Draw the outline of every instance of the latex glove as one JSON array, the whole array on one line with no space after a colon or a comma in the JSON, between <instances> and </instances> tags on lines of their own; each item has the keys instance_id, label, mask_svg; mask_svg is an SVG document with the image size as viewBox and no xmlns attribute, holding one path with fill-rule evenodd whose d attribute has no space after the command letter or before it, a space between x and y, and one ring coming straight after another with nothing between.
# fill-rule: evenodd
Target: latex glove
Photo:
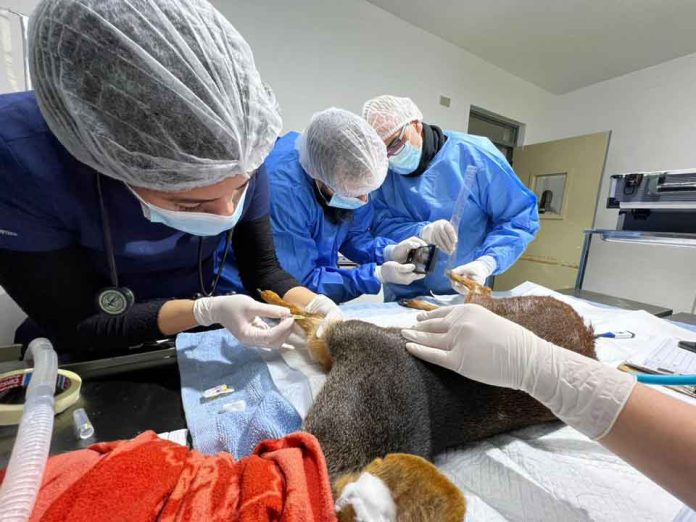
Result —
<instances>
[{"instance_id":1,"label":"latex glove","mask_svg":"<svg viewBox=\"0 0 696 522\"><path fill-rule=\"evenodd\" d=\"M375 273L376 277L383 283L388 283L404 285L409 285L417 280L423 279L426 274L415 273L414 271L416 267L413 263L403 264L393 261L389 261L376 268Z\"/></svg>"},{"instance_id":2,"label":"latex glove","mask_svg":"<svg viewBox=\"0 0 696 522\"><path fill-rule=\"evenodd\" d=\"M399 263L406 263L409 251L420 247L427 246L427 243L419 237L413 236L402 241L396 244L387 246L384 250L384 257L386 261L395 261Z\"/></svg>"},{"instance_id":3,"label":"latex glove","mask_svg":"<svg viewBox=\"0 0 696 522\"><path fill-rule=\"evenodd\" d=\"M338 305L325 295L317 295L305 308L306 312L325 316L317 330L315 336L321 337L326 329L332 322L343 321L344 319L343 314Z\"/></svg>"},{"instance_id":4,"label":"latex glove","mask_svg":"<svg viewBox=\"0 0 696 522\"><path fill-rule=\"evenodd\" d=\"M546 406L560 419L593 439L601 438L609 432L632 391L635 381L633 377L594 360L552 344L538 337L528 330L477 305L468 304L438 309L417 315L419 323L410 329L403 330L402 334L409 342L406 346L410 353L427 361L452 370L468 378L492 385L523 390Z\"/></svg>"},{"instance_id":5,"label":"latex glove","mask_svg":"<svg viewBox=\"0 0 696 522\"><path fill-rule=\"evenodd\" d=\"M228 329L242 344L261 347L278 348L284 343L292 331L294 322L288 309L283 307L261 303L245 295L234 295L230 296L219 296L198 298L194 303L193 310L194 318L199 325L204 326L219 324ZM260 319L261 317L282 319L278 325L272 327Z\"/></svg>"},{"instance_id":6,"label":"latex glove","mask_svg":"<svg viewBox=\"0 0 696 522\"><path fill-rule=\"evenodd\" d=\"M452 272L456 274L473 280L482 285L485 284L486 280L498 266L494 258L490 256L483 256L474 261L452 269ZM467 294L468 292L467 288L460 284L452 281L452 286L454 290L461 294Z\"/></svg>"},{"instance_id":7,"label":"latex glove","mask_svg":"<svg viewBox=\"0 0 696 522\"><path fill-rule=\"evenodd\" d=\"M458 239L456 231L449 221L443 219L431 223L425 226L419 236L429 244L434 244L438 248L446 253L450 254L454 251Z\"/></svg>"},{"instance_id":8,"label":"latex glove","mask_svg":"<svg viewBox=\"0 0 696 522\"><path fill-rule=\"evenodd\" d=\"M307 343L307 339L306 335L296 322L290 335L286 340L281 346L282 349L289 350L295 350L302 349L306 348Z\"/></svg>"}]
</instances>

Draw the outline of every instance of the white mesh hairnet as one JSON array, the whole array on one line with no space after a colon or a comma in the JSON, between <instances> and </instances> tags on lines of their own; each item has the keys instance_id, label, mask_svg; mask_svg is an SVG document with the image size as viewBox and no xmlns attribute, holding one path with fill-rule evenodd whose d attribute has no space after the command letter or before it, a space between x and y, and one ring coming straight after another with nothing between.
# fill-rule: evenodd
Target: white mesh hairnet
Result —
<instances>
[{"instance_id":1,"label":"white mesh hairnet","mask_svg":"<svg viewBox=\"0 0 696 522\"><path fill-rule=\"evenodd\" d=\"M249 45L227 20L205 0L42 0L30 19L30 63L39 107L51 130L74 157L104 174L136 186L168 191L180 191L213 184L231 176L249 174L261 164L274 144L282 125L274 97L258 75Z\"/></svg>"},{"instance_id":2,"label":"white mesh hairnet","mask_svg":"<svg viewBox=\"0 0 696 522\"><path fill-rule=\"evenodd\" d=\"M335 108L330 108L313 115L309 125L298 139L296 145L301 166L312 178L322 182L341 195L353 197L364 195L380 187L384 181L388 168L388 161L385 144L364 119L348 111Z\"/></svg>"},{"instance_id":3,"label":"white mesh hairnet","mask_svg":"<svg viewBox=\"0 0 696 522\"><path fill-rule=\"evenodd\" d=\"M415 120L422 121L423 117L422 113L411 99L406 97L398 97L390 95L381 95L366 102L363 107L362 115L375 130L382 139L385 140L408 123Z\"/></svg>"}]
</instances>

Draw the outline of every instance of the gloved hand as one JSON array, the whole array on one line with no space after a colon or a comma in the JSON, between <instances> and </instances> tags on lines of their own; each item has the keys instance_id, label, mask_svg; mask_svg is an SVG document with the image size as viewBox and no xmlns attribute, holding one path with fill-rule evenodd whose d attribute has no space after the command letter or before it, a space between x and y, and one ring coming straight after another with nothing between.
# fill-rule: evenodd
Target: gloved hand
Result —
<instances>
[{"instance_id":1,"label":"gloved hand","mask_svg":"<svg viewBox=\"0 0 696 522\"><path fill-rule=\"evenodd\" d=\"M419 237L413 236L402 241L396 244L387 246L384 250L384 255L385 261L394 261L400 263L406 263L409 251L420 247L427 246L427 243Z\"/></svg>"},{"instance_id":2,"label":"gloved hand","mask_svg":"<svg viewBox=\"0 0 696 522\"><path fill-rule=\"evenodd\" d=\"M338 305L325 295L317 295L305 308L305 312L318 314L324 316L324 318L316 332L316 337L321 337L330 323L344 320L343 314Z\"/></svg>"},{"instance_id":3,"label":"gloved hand","mask_svg":"<svg viewBox=\"0 0 696 522\"><path fill-rule=\"evenodd\" d=\"M443 308L417 315L418 323L410 329L402 330L402 334L409 342L406 346L410 353L427 361L452 370L468 378L492 385L523 390L546 406L559 418L593 439L601 438L609 432L632 391L635 381L631 376L591 359L543 340L528 330L477 305L469 304Z\"/></svg>"},{"instance_id":4,"label":"gloved hand","mask_svg":"<svg viewBox=\"0 0 696 522\"><path fill-rule=\"evenodd\" d=\"M286 308L259 302L246 295L230 295L198 298L194 303L193 314L196 321L200 326L209 326L213 324L219 324L228 329L242 344L262 347L279 348L291 333L294 321L291 316L290 311ZM277 325L272 327L260 319L262 317L284 319Z\"/></svg>"},{"instance_id":5,"label":"gloved hand","mask_svg":"<svg viewBox=\"0 0 696 522\"><path fill-rule=\"evenodd\" d=\"M453 269L452 272L456 274L473 280L482 285L485 284L485 280L489 277L496 268L497 264L494 258L490 256L483 256L474 261L461 265ZM461 294L467 294L468 290L462 285L453 281L452 282L452 286L454 290Z\"/></svg>"},{"instance_id":6,"label":"gloved hand","mask_svg":"<svg viewBox=\"0 0 696 522\"><path fill-rule=\"evenodd\" d=\"M449 221L443 219L431 223L425 226L419 236L429 244L434 244L438 248L449 254L451 254L455 249L458 238L457 233Z\"/></svg>"},{"instance_id":7,"label":"gloved hand","mask_svg":"<svg viewBox=\"0 0 696 522\"><path fill-rule=\"evenodd\" d=\"M376 277L383 283L388 283L404 285L409 285L417 280L423 279L426 274L419 274L414 272L416 266L412 263L406 264L402 264L395 261L389 261L376 268L375 273Z\"/></svg>"}]
</instances>

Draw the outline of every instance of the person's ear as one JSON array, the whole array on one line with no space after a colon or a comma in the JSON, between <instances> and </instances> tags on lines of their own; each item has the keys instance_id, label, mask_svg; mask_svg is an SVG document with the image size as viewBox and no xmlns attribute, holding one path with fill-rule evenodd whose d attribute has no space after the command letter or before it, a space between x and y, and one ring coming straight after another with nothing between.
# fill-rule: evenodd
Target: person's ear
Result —
<instances>
[{"instance_id":1,"label":"person's ear","mask_svg":"<svg viewBox=\"0 0 696 522\"><path fill-rule=\"evenodd\" d=\"M421 133L422 135L423 127L422 122L417 120L414 122L414 127L420 136Z\"/></svg>"}]
</instances>

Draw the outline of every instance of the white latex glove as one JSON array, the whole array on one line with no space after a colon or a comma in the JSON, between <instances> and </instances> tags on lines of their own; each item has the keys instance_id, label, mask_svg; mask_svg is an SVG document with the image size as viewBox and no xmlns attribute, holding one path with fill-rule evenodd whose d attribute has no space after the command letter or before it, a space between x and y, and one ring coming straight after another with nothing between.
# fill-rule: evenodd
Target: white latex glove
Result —
<instances>
[{"instance_id":1,"label":"white latex glove","mask_svg":"<svg viewBox=\"0 0 696 522\"><path fill-rule=\"evenodd\" d=\"M413 263L403 264L393 261L389 261L375 268L375 276L383 283L388 283L404 285L409 285L417 280L423 279L426 274L415 273L414 271L416 267Z\"/></svg>"},{"instance_id":2,"label":"white latex glove","mask_svg":"<svg viewBox=\"0 0 696 522\"><path fill-rule=\"evenodd\" d=\"M291 316L290 311L286 308L259 302L246 295L234 295L230 296L219 296L198 298L194 303L193 310L194 318L199 325L204 326L219 324L228 329L242 344L262 347L279 348L291 333L294 321ZM260 319L261 317L283 319L280 323L272 327Z\"/></svg>"},{"instance_id":3,"label":"white latex glove","mask_svg":"<svg viewBox=\"0 0 696 522\"><path fill-rule=\"evenodd\" d=\"M468 304L443 308L417 315L418 323L411 329L402 330L402 334L409 342L406 346L410 353L427 361L452 370L468 378L492 385L523 390L546 406L561 420L594 439L599 439L608 433L626 402L635 384L633 377L594 360L552 344L538 337L528 330L477 305Z\"/></svg>"},{"instance_id":4,"label":"white latex glove","mask_svg":"<svg viewBox=\"0 0 696 522\"><path fill-rule=\"evenodd\" d=\"M429 244L433 244L438 248L450 255L454 250L456 246L458 238L457 233L449 221L443 219L431 223L425 226L419 236Z\"/></svg>"},{"instance_id":5,"label":"white latex glove","mask_svg":"<svg viewBox=\"0 0 696 522\"><path fill-rule=\"evenodd\" d=\"M305 312L323 315L324 318L316 332L316 337L321 337L330 323L344 320L343 314L338 305L325 295L317 295L305 308Z\"/></svg>"},{"instance_id":6,"label":"white latex glove","mask_svg":"<svg viewBox=\"0 0 696 522\"><path fill-rule=\"evenodd\" d=\"M471 279L482 285L485 284L486 280L498 266L494 258L490 256L483 256L472 262L464 264L452 269L452 273ZM461 294L467 294L468 292L467 288L460 284L452 281L452 286L454 290Z\"/></svg>"},{"instance_id":7,"label":"white latex glove","mask_svg":"<svg viewBox=\"0 0 696 522\"><path fill-rule=\"evenodd\" d=\"M385 261L395 261L399 263L406 263L409 251L420 247L427 246L427 243L419 237L413 236L402 241L396 244L387 246L384 250L384 255Z\"/></svg>"}]
</instances>

